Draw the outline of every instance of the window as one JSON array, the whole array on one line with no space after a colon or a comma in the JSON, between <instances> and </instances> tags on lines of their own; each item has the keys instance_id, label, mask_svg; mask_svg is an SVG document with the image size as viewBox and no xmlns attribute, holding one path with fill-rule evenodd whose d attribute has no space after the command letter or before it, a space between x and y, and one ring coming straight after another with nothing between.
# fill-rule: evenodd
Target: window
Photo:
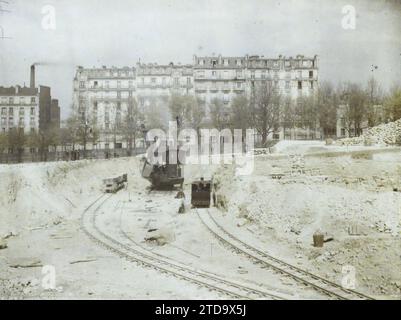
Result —
<instances>
[{"instance_id":1,"label":"window","mask_svg":"<svg viewBox=\"0 0 401 320\"><path fill-rule=\"evenodd\" d=\"M224 59L224 62L223 62L225 66L228 66L229 62L228 59Z\"/></svg>"},{"instance_id":2,"label":"window","mask_svg":"<svg viewBox=\"0 0 401 320\"><path fill-rule=\"evenodd\" d=\"M11 97L9 99L9 104L14 104L14 99L15 98Z\"/></svg>"},{"instance_id":3,"label":"window","mask_svg":"<svg viewBox=\"0 0 401 320\"><path fill-rule=\"evenodd\" d=\"M217 72L216 71L212 71L212 77L214 77L215 78L217 74Z\"/></svg>"},{"instance_id":4,"label":"window","mask_svg":"<svg viewBox=\"0 0 401 320\"><path fill-rule=\"evenodd\" d=\"M229 102L229 95L228 94L224 94L223 99L224 104L228 104Z\"/></svg>"},{"instance_id":5,"label":"window","mask_svg":"<svg viewBox=\"0 0 401 320\"><path fill-rule=\"evenodd\" d=\"M94 87L96 88L98 85L98 81L94 81Z\"/></svg>"},{"instance_id":6,"label":"window","mask_svg":"<svg viewBox=\"0 0 401 320\"><path fill-rule=\"evenodd\" d=\"M310 87L313 91L314 88L314 84L313 81L310 81Z\"/></svg>"},{"instance_id":7,"label":"window","mask_svg":"<svg viewBox=\"0 0 401 320\"><path fill-rule=\"evenodd\" d=\"M255 79L255 71L251 71L251 79Z\"/></svg>"},{"instance_id":8,"label":"window","mask_svg":"<svg viewBox=\"0 0 401 320\"><path fill-rule=\"evenodd\" d=\"M242 71L241 70L237 70L236 72L236 76L237 78L241 78L242 76Z\"/></svg>"},{"instance_id":9,"label":"window","mask_svg":"<svg viewBox=\"0 0 401 320\"><path fill-rule=\"evenodd\" d=\"M236 61L237 66L241 66L241 61L242 60L238 59Z\"/></svg>"},{"instance_id":10,"label":"window","mask_svg":"<svg viewBox=\"0 0 401 320\"><path fill-rule=\"evenodd\" d=\"M132 88L133 86L133 81L131 80L129 80L128 84L129 88Z\"/></svg>"},{"instance_id":11,"label":"window","mask_svg":"<svg viewBox=\"0 0 401 320\"><path fill-rule=\"evenodd\" d=\"M174 85L177 86L179 85L179 78L178 77L174 77L174 81L173 79L174 83Z\"/></svg>"},{"instance_id":12,"label":"window","mask_svg":"<svg viewBox=\"0 0 401 320\"><path fill-rule=\"evenodd\" d=\"M108 88L109 88L109 83L108 79L105 83L105 87Z\"/></svg>"},{"instance_id":13,"label":"window","mask_svg":"<svg viewBox=\"0 0 401 320\"><path fill-rule=\"evenodd\" d=\"M309 71L309 78L313 78L313 71Z\"/></svg>"},{"instance_id":14,"label":"window","mask_svg":"<svg viewBox=\"0 0 401 320\"><path fill-rule=\"evenodd\" d=\"M291 64L290 61L286 60L284 64L285 66L286 67L290 67Z\"/></svg>"},{"instance_id":15,"label":"window","mask_svg":"<svg viewBox=\"0 0 401 320\"><path fill-rule=\"evenodd\" d=\"M217 64L217 60L212 60L212 65L214 68Z\"/></svg>"},{"instance_id":16,"label":"window","mask_svg":"<svg viewBox=\"0 0 401 320\"><path fill-rule=\"evenodd\" d=\"M204 60L202 59L200 59L199 62L200 65L204 65Z\"/></svg>"},{"instance_id":17,"label":"window","mask_svg":"<svg viewBox=\"0 0 401 320\"><path fill-rule=\"evenodd\" d=\"M121 81L117 81L117 88L121 88Z\"/></svg>"},{"instance_id":18,"label":"window","mask_svg":"<svg viewBox=\"0 0 401 320\"><path fill-rule=\"evenodd\" d=\"M302 81L298 81L298 90L301 90L302 88Z\"/></svg>"},{"instance_id":19,"label":"window","mask_svg":"<svg viewBox=\"0 0 401 320\"><path fill-rule=\"evenodd\" d=\"M80 81L79 84L79 88L85 88L85 82L84 81Z\"/></svg>"},{"instance_id":20,"label":"window","mask_svg":"<svg viewBox=\"0 0 401 320\"><path fill-rule=\"evenodd\" d=\"M301 79L302 77L302 71L298 71L298 78Z\"/></svg>"},{"instance_id":21,"label":"window","mask_svg":"<svg viewBox=\"0 0 401 320\"><path fill-rule=\"evenodd\" d=\"M4 106L1 110L1 114L4 115L6 114L6 109Z\"/></svg>"},{"instance_id":22,"label":"window","mask_svg":"<svg viewBox=\"0 0 401 320\"><path fill-rule=\"evenodd\" d=\"M35 114L35 108L32 107L30 110L30 114L31 116Z\"/></svg>"},{"instance_id":23,"label":"window","mask_svg":"<svg viewBox=\"0 0 401 320\"><path fill-rule=\"evenodd\" d=\"M266 78L266 72L263 70L261 74L261 78L264 79Z\"/></svg>"},{"instance_id":24,"label":"window","mask_svg":"<svg viewBox=\"0 0 401 320\"><path fill-rule=\"evenodd\" d=\"M187 85L191 85L191 78L189 77L187 77Z\"/></svg>"},{"instance_id":25,"label":"window","mask_svg":"<svg viewBox=\"0 0 401 320\"><path fill-rule=\"evenodd\" d=\"M224 71L224 78L227 79L229 78L229 75L228 71Z\"/></svg>"},{"instance_id":26,"label":"window","mask_svg":"<svg viewBox=\"0 0 401 320\"><path fill-rule=\"evenodd\" d=\"M286 89L290 89L290 81L286 81L285 83L285 87Z\"/></svg>"},{"instance_id":27,"label":"window","mask_svg":"<svg viewBox=\"0 0 401 320\"><path fill-rule=\"evenodd\" d=\"M117 111L120 112L121 110L121 104L119 101L117 104Z\"/></svg>"},{"instance_id":28,"label":"window","mask_svg":"<svg viewBox=\"0 0 401 320\"><path fill-rule=\"evenodd\" d=\"M166 79L164 76L162 79L162 85L165 86L166 84Z\"/></svg>"},{"instance_id":29,"label":"window","mask_svg":"<svg viewBox=\"0 0 401 320\"><path fill-rule=\"evenodd\" d=\"M203 71L198 71L197 74L198 78L204 78L205 76L205 72Z\"/></svg>"},{"instance_id":30,"label":"window","mask_svg":"<svg viewBox=\"0 0 401 320\"><path fill-rule=\"evenodd\" d=\"M12 116L14 112L13 108L11 106L9 109L9 115Z\"/></svg>"},{"instance_id":31,"label":"window","mask_svg":"<svg viewBox=\"0 0 401 320\"><path fill-rule=\"evenodd\" d=\"M35 97L31 97L31 103L36 103L36 98Z\"/></svg>"},{"instance_id":32,"label":"window","mask_svg":"<svg viewBox=\"0 0 401 320\"><path fill-rule=\"evenodd\" d=\"M241 82L237 82L236 85L237 89L241 89L242 85Z\"/></svg>"},{"instance_id":33,"label":"window","mask_svg":"<svg viewBox=\"0 0 401 320\"><path fill-rule=\"evenodd\" d=\"M19 110L19 115L22 116L20 115L24 116L25 114L25 110L22 106Z\"/></svg>"}]
</instances>

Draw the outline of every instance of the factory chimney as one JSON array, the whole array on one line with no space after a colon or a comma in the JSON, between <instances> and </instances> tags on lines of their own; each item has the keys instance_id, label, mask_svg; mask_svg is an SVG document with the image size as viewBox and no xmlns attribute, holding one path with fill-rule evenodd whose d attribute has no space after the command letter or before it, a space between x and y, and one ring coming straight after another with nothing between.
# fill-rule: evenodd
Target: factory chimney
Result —
<instances>
[{"instance_id":1,"label":"factory chimney","mask_svg":"<svg viewBox=\"0 0 401 320\"><path fill-rule=\"evenodd\" d=\"M34 89L35 87L35 65L33 65L35 64L31 65L30 76L30 88Z\"/></svg>"}]
</instances>

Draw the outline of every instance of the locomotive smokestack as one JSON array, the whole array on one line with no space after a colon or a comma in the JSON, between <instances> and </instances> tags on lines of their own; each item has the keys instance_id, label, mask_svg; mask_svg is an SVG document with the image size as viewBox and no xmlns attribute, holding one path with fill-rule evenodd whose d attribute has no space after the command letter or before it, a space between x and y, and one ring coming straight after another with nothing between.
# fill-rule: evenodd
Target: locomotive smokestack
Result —
<instances>
[{"instance_id":1,"label":"locomotive smokestack","mask_svg":"<svg viewBox=\"0 0 401 320\"><path fill-rule=\"evenodd\" d=\"M30 88L34 89L35 87L35 65L33 65L35 64L31 65L30 76Z\"/></svg>"}]
</instances>

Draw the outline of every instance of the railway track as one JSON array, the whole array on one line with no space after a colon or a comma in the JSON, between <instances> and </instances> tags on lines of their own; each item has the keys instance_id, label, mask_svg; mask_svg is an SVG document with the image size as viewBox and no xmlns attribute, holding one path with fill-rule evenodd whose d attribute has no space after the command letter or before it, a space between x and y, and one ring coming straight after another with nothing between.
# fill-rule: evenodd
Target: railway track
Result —
<instances>
[{"instance_id":1,"label":"railway track","mask_svg":"<svg viewBox=\"0 0 401 320\"><path fill-rule=\"evenodd\" d=\"M93 202L84 210L81 220L81 226L84 231L94 242L112 252L124 258L141 266L151 268L165 274L168 274L209 289L237 299L266 299L283 300L284 298L273 293L268 292L216 276L205 272L201 272L189 266L172 262L156 257L151 253L136 249L129 245L107 234L97 226L96 219L100 209L104 204L113 195L102 195Z\"/></svg>"},{"instance_id":2,"label":"railway track","mask_svg":"<svg viewBox=\"0 0 401 320\"><path fill-rule=\"evenodd\" d=\"M224 245L230 248L236 252L245 256L257 263L265 267L272 269L277 272L293 279L322 293L327 296L343 300L355 300L353 299L373 300L373 298L354 290L345 288L338 284L302 269L298 267L276 258L246 243L223 228L214 218L210 213L208 209L202 210L202 215L196 208L197 215L207 229Z\"/></svg>"}]
</instances>

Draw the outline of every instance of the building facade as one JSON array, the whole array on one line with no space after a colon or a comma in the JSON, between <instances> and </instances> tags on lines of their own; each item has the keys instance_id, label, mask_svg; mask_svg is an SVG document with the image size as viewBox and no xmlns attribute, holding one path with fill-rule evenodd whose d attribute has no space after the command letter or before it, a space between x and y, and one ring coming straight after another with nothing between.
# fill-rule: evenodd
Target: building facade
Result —
<instances>
[{"instance_id":1,"label":"building facade","mask_svg":"<svg viewBox=\"0 0 401 320\"><path fill-rule=\"evenodd\" d=\"M32 64L30 76L30 87L15 86L11 87L0 87L0 133L6 133L13 129L23 129L25 134L47 130L51 127L60 128L60 108L56 99L52 99L51 94L51 88L46 86L35 87L35 66Z\"/></svg>"},{"instance_id":2,"label":"building facade","mask_svg":"<svg viewBox=\"0 0 401 320\"><path fill-rule=\"evenodd\" d=\"M276 59L270 59L258 56L230 57L219 56L215 57L200 57L194 56L193 66L194 70L195 90L196 94L208 104L215 98L220 99L228 106L235 96L244 94L250 96L257 84L268 81L272 81L281 94L292 97L294 99L300 96L306 96L314 93L318 85L318 57L309 58L299 55L294 58L280 56Z\"/></svg>"},{"instance_id":3,"label":"building facade","mask_svg":"<svg viewBox=\"0 0 401 320\"><path fill-rule=\"evenodd\" d=\"M193 69L192 65L182 65L180 64L176 65L172 63L168 65L148 64L144 64L138 63L136 68L137 82L137 94L139 106L143 108L150 105L155 99L164 102L173 94L186 95L194 95L194 88Z\"/></svg>"},{"instance_id":4,"label":"building facade","mask_svg":"<svg viewBox=\"0 0 401 320\"><path fill-rule=\"evenodd\" d=\"M0 127L1 133L5 133L14 128L19 128L24 129L24 133L28 133L39 130L40 106L40 99L38 89L34 88L16 86L11 88L0 87L0 108L1 118Z\"/></svg>"},{"instance_id":5,"label":"building facade","mask_svg":"<svg viewBox=\"0 0 401 320\"><path fill-rule=\"evenodd\" d=\"M118 135L112 132L117 130L130 104L133 100L143 112L152 105L159 108L166 107L170 96L174 94L195 96L205 103L207 108L214 99L220 99L228 108L236 96L243 95L250 97L254 89L259 84L270 80L281 93L294 99L298 97L313 94L318 86L318 58L299 55L294 58L281 56L274 59L257 56L228 57L220 56L193 56L192 64L171 63L166 65L160 65L156 63L137 63L136 67L88 68L78 67L74 80L73 109L87 123L91 123L102 131L100 142L101 147L112 147L113 142L123 146L124 143Z\"/></svg>"}]
</instances>

